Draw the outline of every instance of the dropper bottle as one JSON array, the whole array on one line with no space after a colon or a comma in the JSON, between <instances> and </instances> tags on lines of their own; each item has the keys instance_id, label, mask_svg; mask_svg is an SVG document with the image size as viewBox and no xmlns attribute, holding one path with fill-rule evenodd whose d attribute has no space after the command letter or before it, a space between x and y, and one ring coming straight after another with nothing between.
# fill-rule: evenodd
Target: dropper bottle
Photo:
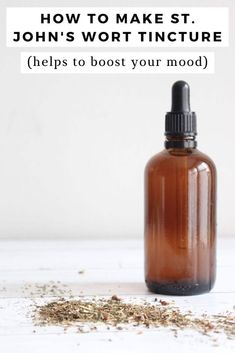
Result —
<instances>
[{"instance_id":1,"label":"dropper bottle","mask_svg":"<svg viewBox=\"0 0 235 353\"><path fill-rule=\"evenodd\" d=\"M196 114L190 109L190 92L189 85L183 81L176 81L172 87L172 107L170 112L166 113L165 122L165 149L151 158L145 167L145 279L147 287L155 293L174 295L191 295L209 292L213 286L215 280L216 266L216 171L214 163L209 157L198 150L196 139L197 132L196 123Z\"/></svg>"}]
</instances>

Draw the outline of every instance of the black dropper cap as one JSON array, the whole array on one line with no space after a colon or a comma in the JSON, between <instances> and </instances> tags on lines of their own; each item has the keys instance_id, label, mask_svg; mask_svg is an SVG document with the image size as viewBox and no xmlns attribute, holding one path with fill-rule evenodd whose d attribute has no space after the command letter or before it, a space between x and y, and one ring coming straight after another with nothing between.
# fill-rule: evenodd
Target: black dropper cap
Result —
<instances>
[{"instance_id":1,"label":"black dropper cap","mask_svg":"<svg viewBox=\"0 0 235 353\"><path fill-rule=\"evenodd\" d=\"M171 111L166 113L165 122L165 135L170 136L190 136L194 137L197 133L196 126L196 116L195 112L192 112L190 108L190 88L188 84L184 81L178 81L173 84L172 89L172 106Z\"/></svg>"}]
</instances>

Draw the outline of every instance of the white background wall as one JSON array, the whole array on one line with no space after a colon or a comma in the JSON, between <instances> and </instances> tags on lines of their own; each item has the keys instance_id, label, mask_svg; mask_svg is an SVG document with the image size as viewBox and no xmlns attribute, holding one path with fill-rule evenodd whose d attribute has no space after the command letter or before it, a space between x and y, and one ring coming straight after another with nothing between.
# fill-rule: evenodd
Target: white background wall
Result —
<instances>
[{"instance_id":1,"label":"white background wall","mask_svg":"<svg viewBox=\"0 0 235 353\"><path fill-rule=\"evenodd\" d=\"M117 237L142 236L143 224L143 170L148 159L163 147L164 117L165 112L170 109L170 87L175 80L182 79L187 80L191 86L192 108L197 112L199 136L198 135L199 148L214 159L218 170L218 229L220 235L233 234L235 229L234 203L235 161L235 151L234 134L235 124L234 101L235 45L234 41L235 3L231 1L88 1L32 1L0 0L0 143L0 237L75 236L79 237L100 236ZM216 50L216 74L212 75L118 75L20 75L20 50L5 47L5 6L11 6L132 6L230 6L231 11L230 48L223 48Z\"/></svg>"}]
</instances>

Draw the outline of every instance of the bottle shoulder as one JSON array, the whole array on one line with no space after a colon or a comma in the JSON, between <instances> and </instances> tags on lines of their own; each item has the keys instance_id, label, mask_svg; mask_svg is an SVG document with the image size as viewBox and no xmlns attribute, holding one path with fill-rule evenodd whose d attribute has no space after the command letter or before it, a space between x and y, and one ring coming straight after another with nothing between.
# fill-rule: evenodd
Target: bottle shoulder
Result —
<instances>
[{"instance_id":1,"label":"bottle shoulder","mask_svg":"<svg viewBox=\"0 0 235 353\"><path fill-rule=\"evenodd\" d=\"M197 160L199 164L203 162L203 163L207 164L210 168L216 172L216 167L214 162L208 155L204 153L199 150L196 150L197 152L195 156L196 158L196 162Z\"/></svg>"},{"instance_id":2,"label":"bottle shoulder","mask_svg":"<svg viewBox=\"0 0 235 353\"><path fill-rule=\"evenodd\" d=\"M174 168L184 168L185 170L187 164L187 169L192 169L197 168L195 169L201 170L205 169L205 168L213 173L216 173L216 168L214 163L212 159L204 153L197 149L164 149L150 158L146 165L145 171L156 170L154 169L162 170L166 169L170 170Z\"/></svg>"},{"instance_id":3,"label":"bottle shoulder","mask_svg":"<svg viewBox=\"0 0 235 353\"><path fill-rule=\"evenodd\" d=\"M166 161L168 156L167 157L166 150L163 150L153 155L147 162L145 168L145 172L147 172L147 171L155 168L156 167L157 167Z\"/></svg>"}]
</instances>

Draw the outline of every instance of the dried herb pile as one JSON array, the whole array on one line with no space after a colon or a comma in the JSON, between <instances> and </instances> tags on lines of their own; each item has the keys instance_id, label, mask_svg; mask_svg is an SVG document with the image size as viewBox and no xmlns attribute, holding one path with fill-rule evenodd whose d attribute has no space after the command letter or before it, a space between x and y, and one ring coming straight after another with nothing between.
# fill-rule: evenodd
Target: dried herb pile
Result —
<instances>
[{"instance_id":1,"label":"dried herb pile","mask_svg":"<svg viewBox=\"0 0 235 353\"><path fill-rule=\"evenodd\" d=\"M226 334L228 338L235 339L235 313L229 313L214 315L208 315L204 314L200 317L194 317L191 311L184 313L171 303L161 300L155 299L154 303L150 303L146 301L141 304L129 303L122 300L115 295L108 299L94 299L89 301L84 299L74 300L70 300L60 299L37 307L34 316L35 323L39 325L60 325L66 328L70 326L74 326L78 325L80 331L82 331L82 324L92 324L91 329L97 329L95 324L104 323L109 329L111 325L119 329L128 328L128 325L151 327L167 327L172 329L176 334L179 329L193 329L204 334L214 333L218 333L222 332Z\"/></svg>"}]
</instances>

